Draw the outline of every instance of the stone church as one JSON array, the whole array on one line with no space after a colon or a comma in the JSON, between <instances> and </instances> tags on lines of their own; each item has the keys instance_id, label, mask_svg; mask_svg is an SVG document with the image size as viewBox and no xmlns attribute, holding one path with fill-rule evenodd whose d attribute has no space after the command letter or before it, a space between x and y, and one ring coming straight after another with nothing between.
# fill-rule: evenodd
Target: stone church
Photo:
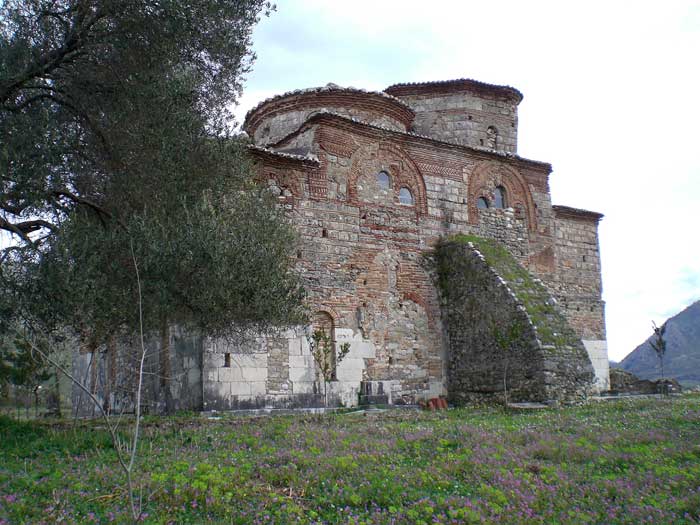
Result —
<instances>
[{"instance_id":1,"label":"stone church","mask_svg":"<svg viewBox=\"0 0 700 525\"><path fill-rule=\"evenodd\" d=\"M242 129L249 135L258 179L272 190L301 236L296 258L313 312L313 325L236 346L218 341L195 341L173 334L172 374L180 378L170 388L179 408L211 410L322 406L323 381L309 348L309 331L322 330L331 338L335 351L347 342L350 352L334 365L333 380L328 385L331 404L350 406L369 400L391 404L411 404L442 395L455 402L501 394L505 385L514 400L572 402L608 388L608 366L598 240L599 213L552 204L549 185L552 165L517 155L518 106L523 97L517 89L466 79L397 84L378 92L333 85L290 92L267 99L248 112ZM516 325L521 328L504 344L497 331ZM490 259L488 249L502 255Z\"/></svg>"}]
</instances>

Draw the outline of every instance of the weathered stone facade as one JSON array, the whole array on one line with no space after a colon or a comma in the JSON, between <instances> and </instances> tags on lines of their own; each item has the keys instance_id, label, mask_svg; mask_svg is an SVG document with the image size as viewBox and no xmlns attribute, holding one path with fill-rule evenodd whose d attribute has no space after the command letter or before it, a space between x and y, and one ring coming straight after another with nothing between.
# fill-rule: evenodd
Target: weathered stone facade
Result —
<instances>
[{"instance_id":1,"label":"weathered stone facade","mask_svg":"<svg viewBox=\"0 0 700 525\"><path fill-rule=\"evenodd\" d=\"M594 371L585 348L542 283L523 268L506 248L495 241L476 237L457 236L438 246L436 253L439 286L443 299L443 314L448 342L448 396L457 402L485 396L509 396L518 400L539 401L569 401L586 398L594 377Z\"/></svg>"},{"instance_id":2,"label":"weathered stone facade","mask_svg":"<svg viewBox=\"0 0 700 525\"><path fill-rule=\"evenodd\" d=\"M202 378L204 352L203 340L174 327L169 329L159 338L146 340L146 358L144 364L141 407L144 413L163 413L169 405L170 412L181 410L198 410L202 408L209 386L208 378ZM101 347L80 346L80 351L73 354L72 373L100 402L105 411L116 413L133 411L139 373L140 343L137 337L120 337ZM72 403L76 413L84 415L100 415L98 408L80 388L72 384ZM166 373L172 380L165 382ZM164 372L164 361L167 357L167 364ZM168 348L167 355L163 350L164 346ZM168 338L168 343L164 344L163 338ZM169 387L169 395L166 399L166 391Z\"/></svg>"},{"instance_id":3,"label":"weathered stone facade","mask_svg":"<svg viewBox=\"0 0 700 525\"><path fill-rule=\"evenodd\" d=\"M398 97L413 109L415 113L412 130L420 134L429 136L447 142L471 146L479 146L513 153L517 153L517 108L522 99L522 94L513 88L489 85L471 80L457 80L453 81L394 85L384 91Z\"/></svg>"},{"instance_id":4,"label":"weathered stone facade","mask_svg":"<svg viewBox=\"0 0 700 525\"><path fill-rule=\"evenodd\" d=\"M551 289L565 311L570 323L577 331L588 351L596 373L596 385L599 390L608 390L610 386L609 379L609 365L604 320L604 304L601 298L602 286L597 227L602 214L560 206L553 206L556 219L556 257L558 268L556 281L551 284Z\"/></svg>"},{"instance_id":5,"label":"weathered stone facade","mask_svg":"<svg viewBox=\"0 0 700 525\"><path fill-rule=\"evenodd\" d=\"M274 192L301 236L295 263L305 282L316 328L322 327L338 345L349 343L349 354L338 366L328 394L333 404L357 405L360 394L395 404L410 404L442 394L458 402L481 394L495 394L503 385L503 361L483 319L518 318L527 326L513 352L515 362L528 364L512 370L509 386L514 399L573 401L609 384L597 233L600 214L552 205L548 181L552 166L517 156L517 108L523 96L513 88L463 80L394 85L379 93L332 85L282 94L262 102L248 113L243 127L249 135L259 181ZM239 347L212 340L203 344L201 409L319 406L323 402L323 382L309 350L308 328L300 327L273 338L262 338ZM539 279L531 298L557 310L532 323L508 292L518 289L517 283L504 284L468 251L462 253L462 262L493 279L478 286L455 272L455 288L470 305L466 310L436 285L435 249L440 240L457 234L467 234L498 242L526 274ZM557 325L567 341L546 341L538 330ZM597 377L592 381L591 360Z\"/></svg>"},{"instance_id":6,"label":"weathered stone facade","mask_svg":"<svg viewBox=\"0 0 700 525\"><path fill-rule=\"evenodd\" d=\"M531 333L538 355L531 375L538 388L523 388L516 397L541 400L578 398L592 391L608 388L607 361L597 235L600 214L552 205L548 181L551 165L517 156L517 108L523 96L513 88L463 80L394 85L378 93L333 85L283 94L264 101L248 113L244 127L253 140L251 151L257 161L258 177L276 193L301 235L297 266L304 277L313 310L329 317L337 343L350 342L350 354L338 367L337 380L331 384L336 401L355 405L359 391L381 394L389 403L412 403L427 397L446 394L457 400L455 384L466 399L472 393L485 392L474 376L469 380L455 363L471 352L494 370L480 369L481 380L502 375L492 345L480 345L477 326L465 330L470 342L456 350L444 298L435 284L436 270L428 262L439 239L462 232L499 242L520 265L541 281L538 298L554 305L572 340L555 352ZM289 355L268 349L267 356L276 355L277 367L290 370L284 389L269 389L260 397L230 397L260 406L286 406L309 402L321 387L304 335L288 333ZM479 298L480 303L513 310L506 297L494 288L495 295ZM591 360L597 376L591 385ZM491 391L503 387L493 381Z\"/></svg>"}]
</instances>

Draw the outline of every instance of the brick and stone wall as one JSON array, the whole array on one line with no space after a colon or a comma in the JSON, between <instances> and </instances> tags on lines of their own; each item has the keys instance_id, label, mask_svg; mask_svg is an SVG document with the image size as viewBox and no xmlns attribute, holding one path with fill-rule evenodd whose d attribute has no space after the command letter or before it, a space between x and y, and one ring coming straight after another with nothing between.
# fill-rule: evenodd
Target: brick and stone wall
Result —
<instances>
[{"instance_id":1,"label":"brick and stone wall","mask_svg":"<svg viewBox=\"0 0 700 525\"><path fill-rule=\"evenodd\" d=\"M275 143L290 133L298 129L311 115L319 112L330 111L373 125L401 131L406 131L414 116L410 108L399 100L386 94L371 92L329 84L328 86L292 92L266 100L248 113L244 128L252 137L255 143L262 146Z\"/></svg>"},{"instance_id":2,"label":"brick and stone wall","mask_svg":"<svg viewBox=\"0 0 700 525\"><path fill-rule=\"evenodd\" d=\"M411 130L446 142L515 153L517 150L517 107L522 97L517 91L510 88L498 86L489 86L471 81L464 80L440 83L410 84L391 86L385 91L406 102L417 113Z\"/></svg>"},{"instance_id":3,"label":"brick and stone wall","mask_svg":"<svg viewBox=\"0 0 700 525\"><path fill-rule=\"evenodd\" d=\"M596 371L597 385L601 391L609 388L609 370L604 315L604 303L601 298L602 290L601 269L598 239L598 224L603 215L597 213L561 206L554 206L556 238L555 251L558 264L555 281L551 285L569 322L576 331L588 350Z\"/></svg>"},{"instance_id":4,"label":"brick and stone wall","mask_svg":"<svg viewBox=\"0 0 700 525\"><path fill-rule=\"evenodd\" d=\"M303 130L291 135L275 147L287 152L303 135L311 153L318 157L317 165L295 166L287 159L274 169L270 157L259 167L264 176L288 189L279 196L301 236L296 265L304 278L313 309L332 313L336 334L344 331L351 346L352 367L345 369L342 362L331 388L333 403L355 404L360 381L375 393L382 392L390 403L406 403L447 392L447 343L442 326L444 319L430 269L422 262L439 238L456 233L472 233L496 240L536 275L551 280L556 264L554 245L554 218L547 181L551 169L548 164L503 157L444 143L431 143L422 138L369 126L331 113L310 117ZM284 392L268 388L265 395L257 396L256 406L292 406L317 404L321 383L303 337L290 337L289 348L301 350L302 356L286 355L271 344L267 353L276 355L281 367L289 366L289 379ZM480 195L489 195L497 185L506 189L508 208L478 210L473 201ZM546 362L550 368L566 369L566 351L561 359L551 354ZM415 200L411 206L399 203L399 188L409 188ZM389 174L390 187L381 187L376 176L381 170Z\"/></svg>"},{"instance_id":5,"label":"brick and stone wall","mask_svg":"<svg viewBox=\"0 0 700 525\"><path fill-rule=\"evenodd\" d=\"M449 392L456 399L465 399L474 392L500 393L505 356L495 351L486 319L519 320L525 327L515 353L520 361L512 370L514 399L571 400L585 395L590 364L580 340L552 305L546 287L574 299L564 284L567 278L557 267L569 254L557 247L558 219L550 199L548 180L550 165L513 156L516 149L518 91L464 80L437 86L392 86L388 95L332 86L286 94L263 102L249 113L245 125L258 147L251 150L257 160L258 179L273 191L301 236L295 263L305 283L311 315L327 324L337 346L348 342L350 349L327 388L330 405L356 405L361 389L393 404L409 403ZM206 409L322 406L325 386L309 349L308 329L300 327L235 345L217 340L205 343L202 369ZM510 258L522 274L510 283L471 251L461 252L460 264L468 264L484 278L471 282L456 270L454 290L471 298L459 307L442 308L431 252L442 237L463 233L491 239L510 253ZM479 196L492 200L497 187L506 192L505 208L477 209ZM527 314L522 297L542 302L546 311L540 316ZM376 175L385 171L390 185L382 185ZM400 202L403 190L409 190L412 202ZM405 132L410 127L431 139ZM533 284L532 274L545 283ZM274 143L274 150L259 147Z\"/></svg>"}]
</instances>

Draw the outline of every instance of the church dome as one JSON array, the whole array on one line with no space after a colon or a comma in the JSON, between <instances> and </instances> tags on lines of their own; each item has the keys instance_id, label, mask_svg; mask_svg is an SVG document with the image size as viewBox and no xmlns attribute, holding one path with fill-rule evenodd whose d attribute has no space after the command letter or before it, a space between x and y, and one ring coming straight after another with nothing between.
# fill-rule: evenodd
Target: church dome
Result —
<instances>
[{"instance_id":1,"label":"church dome","mask_svg":"<svg viewBox=\"0 0 700 525\"><path fill-rule=\"evenodd\" d=\"M248 112L242 128L252 137L254 142L259 145L271 145L297 129L313 114L323 111L337 113L373 125L399 131L407 131L411 124L415 115L412 109L398 98L382 92L375 92L349 87L342 87L329 82L326 86L288 92L265 100Z\"/></svg>"}]
</instances>

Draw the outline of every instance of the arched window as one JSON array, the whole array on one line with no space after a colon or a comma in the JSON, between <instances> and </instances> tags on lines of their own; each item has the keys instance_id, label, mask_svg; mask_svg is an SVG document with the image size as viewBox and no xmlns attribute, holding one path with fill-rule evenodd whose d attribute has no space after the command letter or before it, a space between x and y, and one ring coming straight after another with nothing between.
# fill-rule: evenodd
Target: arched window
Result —
<instances>
[{"instance_id":1,"label":"arched window","mask_svg":"<svg viewBox=\"0 0 700 525\"><path fill-rule=\"evenodd\" d=\"M326 362L331 372L331 378L335 380L336 376L336 359L335 336L335 326L334 321L330 314L324 311L319 311L314 314L312 325L312 335L316 336L318 332L322 333L323 337L318 339L319 343L326 346L321 349L320 355L324 362L323 367ZM322 362L317 364L321 366Z\"/></svg>"},{"instance_id":2,"label":"arched window","mask_svg":"<svg viewBox=\"0 0 700 525\"><path fill-rule=\"evenodd\" d=\"M387 172L382 170L376 175L378 185L381 189L388 190L391 188L391 178Z\"/></svg>"},{"instance_id":3,"label":"arched window","mask_svg":"<svg viewBox=\"0 0 700 525\"><path fill-rule=\"evenodd\" d=\"M493 126L489 126L487 130L487 147L491 149L496 149L498 140L498 132L497 128Z\"/></svg>"},{"instance_id":4,"label":"arched window","mask_svg":"<svg viewBox=\"0 0 700 525\"><path fill-rule=\"evenodd\" d=\"M413 196L410 190L406 187L402 187L399 192L399 200L400 204L412 206L414 202Z\"/></svg>"},{"instance_id":5,"label":"arched window","mask_svg":"<svg viewBox=\"0 0 700 525\"><path fill-rule=\"evenodd\" d=\"M494 208L506 208L506 194L504 186L497 186L494 191Z\"/></svg>"},{"instance_id":6,"label":"arched window","mask_svg":"<svg viewBox=\"0 0 700 525\"><path fill-rule=\"evenodd\" d=\"M477 208L481 209L485 209L489 208L489 201L484 197L479 197L477 200Z\"/></svg>"}]
</instances>

